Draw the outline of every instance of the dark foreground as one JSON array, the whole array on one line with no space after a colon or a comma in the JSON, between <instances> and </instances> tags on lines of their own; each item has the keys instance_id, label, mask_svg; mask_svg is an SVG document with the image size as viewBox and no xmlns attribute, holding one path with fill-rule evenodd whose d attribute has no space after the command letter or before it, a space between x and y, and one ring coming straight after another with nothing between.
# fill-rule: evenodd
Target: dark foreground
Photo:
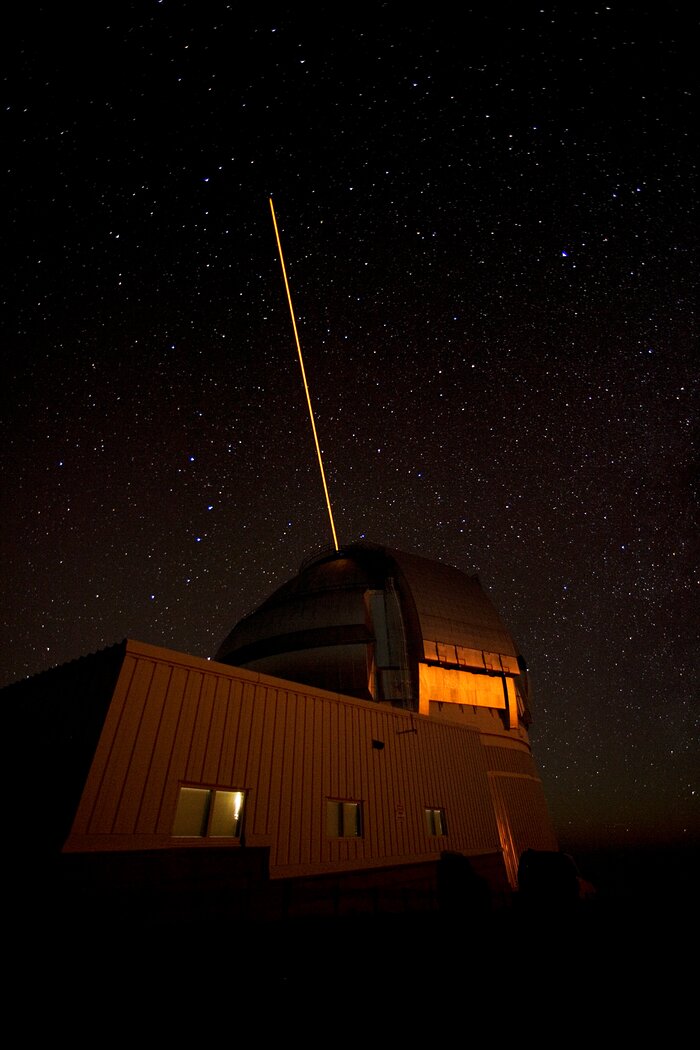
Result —
<instances>
[{"instance_id":1,"label":"dark foreground","mask_svg":"<svg viewBox=\"0 0 700 1050\"><path fill-rule=\"evenodd\" d=\"M38 926L20 914L10 917L15 934L11 947L12 976L21 996L30 988L34 1005L25 1022L39 1032L48 1019L36 1002L61 1003L69 1026L77 1026L87 1040L96 1013L109 1032L146 1026L150 1031L189 1039L206 1033L223 1018L227 1025L251 1024L265 1031L303 1022L308 1037L323 1017L333 1020L327 1038L335 1042L371 1038L365 1027L371 1018L388 1033L397 1025L409 1036L419 1031L445 1039L441 1025L465 1012L502 1034L522 1023L544 1025L552 1041L558 1025L565 1026L558 1041L575 1042L586 1027L603 1022L621 1034L669 1025L669 1034L695 1007L698 936L699 850L687 847L673 850L612 851L576 857L581 871L597 888L595 896L572 907L529 905L515 898L512 907L479 914L468 910L420 914L350 915L333 919L293 919L271 922L241 923L97 924L92 927L63 914Z\"/></svg>"}]
</instances>

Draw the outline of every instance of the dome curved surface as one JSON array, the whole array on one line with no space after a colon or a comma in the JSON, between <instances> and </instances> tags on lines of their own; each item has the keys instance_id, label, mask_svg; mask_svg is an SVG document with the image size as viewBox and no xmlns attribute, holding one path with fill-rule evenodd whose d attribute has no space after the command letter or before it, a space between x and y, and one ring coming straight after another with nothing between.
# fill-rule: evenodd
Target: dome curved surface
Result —
<instances>
[{"instance_id":1,"label":"dome curved surface","mask_svg":"<svg viewBox=\"0 0 700 1050\"><path fill-rule=\"evenodd\" d=\"M517 647L476 576L420 556L365 542L322 553L303 562L298 574L273 592L254 612L237 623L218 649L215 660L332 691L418 710L421 684L427 682L426 668L444 669L443 677L460 670L471 674L515 678L522 670Z\"/></svg>"}]
</instances>

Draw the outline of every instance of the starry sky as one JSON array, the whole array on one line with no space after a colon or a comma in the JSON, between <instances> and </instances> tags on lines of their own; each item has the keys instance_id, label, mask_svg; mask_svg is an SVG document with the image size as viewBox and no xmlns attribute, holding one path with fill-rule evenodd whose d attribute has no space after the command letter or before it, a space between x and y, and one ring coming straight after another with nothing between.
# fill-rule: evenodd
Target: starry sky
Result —
<instances>
[{"instance_id":1,"label":"starry sky","mask_svg":"<svg viewBox=\"0 0 700 1050\"><path fill-rule=\"evenodd\" d=\"M412 16L404 3L263 7L172 0L52 5L28 1L3 33L2 510L2 685L130 638L210 657L232 626L332 540L269 207L274 201L338 538L342 544L362 537L476 572L525 655L534 681L533 747L562 844L699 839L697 528L697 22L676 3L429 5Z\"/></svg>"}]
</instances>

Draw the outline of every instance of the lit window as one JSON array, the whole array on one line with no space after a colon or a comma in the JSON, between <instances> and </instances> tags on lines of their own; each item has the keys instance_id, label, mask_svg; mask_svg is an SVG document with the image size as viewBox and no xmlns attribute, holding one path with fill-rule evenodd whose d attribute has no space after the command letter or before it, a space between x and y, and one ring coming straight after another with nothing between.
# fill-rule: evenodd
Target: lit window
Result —
<instances>
[{"instance_id":1,"label":"lit window","mask_svg":"<svg viewBox=\"0 0 700 1050\"><path fill-rule=\"evenodd\" d=\"M361 808L360 803L352 802L327 800L327 834L332 837L360 837L362 833Z\"/></svg>"},{"instance_id":2,"label":"lit window","mask_svg":"<svg viewBox=\"0 0 700 1050\"><path fill-rule=\"evenodd\" d=\"M181 787L173 828L173 835L181 837L240 837L242 824L244 800L245 796L241 791L187 787Z\"/></svg>"},{"instance_id":3,"label":"lit window","mask_svg":"<svg viewBox=\"0 0 700 1050\"><path fill-rule=\"evenodd\" d=\"M447 835L447 829L444 809L426 808L425 812L428 830L429 835Z\"/></svg>"}]
</instances>

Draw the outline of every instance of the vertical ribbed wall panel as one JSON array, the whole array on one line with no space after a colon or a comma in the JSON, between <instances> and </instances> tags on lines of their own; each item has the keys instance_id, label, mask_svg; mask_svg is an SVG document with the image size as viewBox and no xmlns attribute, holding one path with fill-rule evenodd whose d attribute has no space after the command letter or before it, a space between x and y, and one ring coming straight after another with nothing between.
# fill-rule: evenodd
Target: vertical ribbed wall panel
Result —
<instances>
[{"instance_id":1,"label":"vertical ribbed wall panel","mask_svg":"<svg viewBox=\"0 0 700 1050\"><path fill-rule=\"evenodd\" d=\"M308 705L295 693L288 693L290 720L288 731L291 739L291 746L289 752L290 761L287 773L288 793L290 802L289 813L289 855L293 864L301 864L304 847L302 841L302 825L304 821L304 811L309 808L304 803L304 799L310 797L308 780L305 775L306 757L306 725L305 712Z\"/></svg>"},{"instance_id":2,"label":"vertical ribbed wall panel","mask_svg":"<svg viewBox=\"0 0 700 1050\"><path fill-rule=\"evenodd\" d=\"M269 783L262 786L268 792L270 801L268 816L268 832L271 838L271 850L280 850L280 844L286 836L284 823L280 824L280 814L284 807L283 793L284 752L280 743L283 739L286 721L286 709L283 701L275 702L275 694L271 694L270 690L263 687L261 691L262 702L268 707L265 731L271 735L271 761L269 771Z\"/></svg>"},{"instance_id":3,"label":"vertical ribbed wall panel","mask_svg":"<svg viewBox=\"0 0 700 1050\"><path fill-rule=\"evenodd\" d=\"M80 801L73 824L73 833L88 835L94 822L98 829L102 829L107 815L103 805L101 814L103 821L101 825L96 815L102 783L110 758L114 726L129 697L132 679L138 662L127 653L124 659L104 725Z\"/></svg>"},{"instance_id":4,"label":"vertical ribbed wall panel","mask_svg":"<svg viewBox=\"0 0 700 1050\"><path fill-rule=\"evenodd\" d=\"M548 848L553 838L539 780L499 769L499 760L513 764L513 750L482 747L482 735L475 729L300 686L133 643L135 653L128 650L66 849L172 847L171 832L180 784L246 790L245 843L270 847L271 875L317 872L434 859L445 849L474 853L500 850L496 810L506 815L519 848ZM326 807L328 798L361 802L363 809L363 836L334 839L326 834ZM445 810L448 835L430 836L425 816L426 806ZM528 768L525 753L518 768Z\"/></svg>"},{"instance_id":5,"label":"vertical ribbed wall panel","mask_svg":"<svg viewBox=\"0 0 700 1050\"><path fill-rule=\"evenodd\" d=\"M227 688L226 697L225 714L221 740L218 768L215 779L215 783L232 784L234 773L234 756L239 738L240 736L245 743L245 730L240 723L241 706L236 681L229 681L225 684ZM234 786L243 787L243 784Z\"/></svg>"},{"instance_id":6,"label":"vertical ribbed wall panel","mask_svg":"<svg viewBox=\"0 0 700 1050\"><path fill-rule=\"evenodd\" d=\"M162 760L166 763L164 781L162 787L162 805L155 832L161 835L169 835L171 830L179 783L186 779L186 772L193 739L205 681L204 677L200 672L184 670L186 677L180 706L177 712L169 710L169 716L163 724L172 723L173 738L172 747L168 756ZM159 762L154 764L154 777L164 777L164 771Z\"/></svg>"},{"instance_id":7,"label":"vertical ribbed wall panel","mask_svg":"<svg viewBox=\"0 0 700 1050\"><path fill-rule=\"evenodd\" d=\"M428 785L430 779L437 774L431 753L432 741L429 733L422 732L429 727L418 721L418 734L408 734L403 738L405 747L402 794L407 815L405 824L406 848L410 851L436 850L438 846L435 841L427 836L427 827L424 814L427 796L430 792ZM444 755L445 761L449 761L448 756Z\"/></svg>"},{"instance_id":8,"label":"vertical ribbed wall panel","mask_svg":"<svg viewBox=\"0 0 700 1050\"><path fill-rule=\"evenodd\" d=\"M426 728L430 741L428 752L435 777L433 781L435 798L430 805L446 808L449 845L445 842L442 847L467 851L486 848L494 850L499 848L498 834L487 780L485 763L478 733L463 730L456 726L428 722ZM446 799L447 803L441 803L440 799Z\"/></svg>"},{"instance_id":9,"label":"vertical ribbed wall panel","mask_svg":"<svg viewBox=\"0 0 700 1050\"><path fill-rule=\"evenodd\" d=\"M319 805L310 807L311 835L309 842L309 858L323 857L326 840L326 812L324 794L324 769L325 757L324 734L324 706L315 704L313 708L313 735L311 760L312 764L312 777L311 786L313 794L312 798L321 800Z\"/></svg>"},{"instance_id":10,"label":"vertical ribbed wall panel","mask_svg":"<svg viewBox=\"0 0 700 1050\"><path fill-rule=\"evenodd\" d=\"M161 717L155 737L151 760L145 782L135 828L137 834L150 834L158 825L163 802L164 787L168 780L167 769L163 769L161 763L167 759L168 766L174 751L183 699L188 676L187 672L182 668L175 667L171 671L167 693L167 717ZM165 704L160 704L161 712L165 712Z\"/></svg>"},{"instance_id":11,"label":"vertical ribbed wall panel","mask_svg":"<svg viewBox=\"0 0 700 1050\"><path fill-rule=\"evenodd\" d=\"M225 717L223 725L218 767L216 775L216 782L230 784L233 774L233 756L239 728L240 704L236 696L235 681L227 680L226 685L226 698Z\"/></svg>"},{"instance_id":12,"label":"vertical ribbed wall panel","mask_svg":"<svg viewBox=\"0 0 700 1050\"><path fill-rule=\"evenodd\" d=\"M226 713L229 681L217 675L214 679L214 686L210 716L207 720L204 741L205 750L204 759L200 776L203 783L214 785L217 781Z\"/></svg>"},{"instance_id":13,"label":"vertical ribbed wall panel","mask_svg":"<svg viewBox=\"0 0 700 1050\"><path fill-rule=\"evenodd\" d=\"M375 760L373 764L372 794L368 801L367 824L376 822L376 827L368 830L372 848L378 852L389 856L399 852L399 826L396 815L396 726L388 716L384 715L382 719L383 726L380 735L372 738L380 740L384 743L384 749L375 753Z\"/></svg>"},{"instance_id":14,"label":"vertical ribbed wall panel","mask_svg":"<svg viewBox=\"0 0 700 1050\"><path fill-rule=\"evenodd\" d=\"M127 718L122 722L123 740L130 750L128 765L128 780L129 790L122 793L112 829L115 834L132 835L136 832L137 819L149 772L154 764L154 749L173 668L158 663L153 668L145 701L139 708L137 717L132 721Z\"/></svg>"},{"instance_id":15,"label":"vertical ribbed wall panel","mask_svg":"<svg viewBox=\"0 0 700 1050\"><path fill-rule=\"evenodd\" d=\"M192 783L199 783L204 781L204 769L210 724L212 716L216 686L216 677L205 674L197 701L196 713L191 744L183 779Z\"/></svg>"},{"instance_id":16,"label":"vertical ribbed wall panel","mask_svg":"<svg viewBox=\"0 0 700 1050\"><path fill-rule=\"evenodd\" d=\"M400 734L405 727L403 723L393 724L388 719L385 737L385 749L381 752L382 761L379 771L380 775L378 791L384 802L382 809L384 824L382 839L387 855L400 854L402 850L402 841L405 835L405 811L401 795L401 787L399 783L399 771L403 765L404 736Z\"/></svg>"},{"instance_id":17,"label":"vertical ribbed wall panel","mask_svg":"<svg viewBox=\"0 0 700 1050\"><path fill-rule=\"evenodd\" d=\"M117 719L113 720L111 707L108 714L103 735L98 746L98 753L102 759L98 773L99 784L88 826L89 832L114 833L118 806L129 773L132 754L156 665L151 661L147 662L137 661L129 678L128 692L117 707Z\"/></svg>"},{"instance_id":18,"label":"vertical ribbed wall panel","mask_svg":"<svg viewBox=\"0 0 700 1050\"><path fill-rule=\"evenodd\" d=\"M298 820L300 831L298 840L299 860L300 864L310 864L312 857L312 844L314 836L313 821L315 807L303 805L303 800L317 797L314 774L314 706L301 703L299 714L299 731L296 743L297 751L295 763L301 770L301 789L298 800L299 811Z\"/></svg>"},{"instance_id":19,"label":"vertical ribbed wall panel","mask_svg":"<svg viewBox=\"0 0 700 1050\"><path fill-rule=\"evenodd\" d=\"M258 837L267 844L266 836L270 835L271 822L272 794L270 787L270 779L273 762L272 751L272 735L265 729L270 721L270 712L265 705L257 702L257 687L247 682L242 685L242 720L251 726L248 749L236 753L236 758L245 768L244 785L249 792L249 797L256 800L256 805L247 807L245 816L247 836Z\"/></svg>"},{"instance_id":20,"label":"vertical ribbed wall panel","mask_svg":"<svg viewBox=\"0 0 700 1050\"><path fill-rule=\"evenodd\" d=\"M558 846L548 816L546 803L541 782L535 778L495 773L490 773L489 778L493 794L495 809L512 844L515 863L520 856L523 850L529 848L539 850L556 850Z\"/></svg>"}]
</instances>

